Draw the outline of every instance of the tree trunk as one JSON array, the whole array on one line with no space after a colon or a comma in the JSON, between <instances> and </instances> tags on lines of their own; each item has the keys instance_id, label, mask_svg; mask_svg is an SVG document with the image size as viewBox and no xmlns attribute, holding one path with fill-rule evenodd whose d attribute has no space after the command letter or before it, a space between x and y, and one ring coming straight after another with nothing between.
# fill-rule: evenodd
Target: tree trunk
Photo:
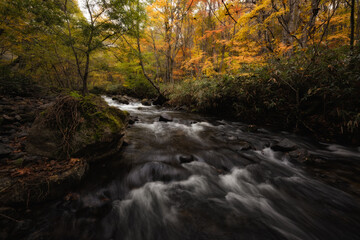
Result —
<instances>
[{"instance_id":1,"label":"tree trunk","mask_svg":"<svg viewBox=\"0 0 360 240\"><path fill-rule=\"evenodd\" d=\"M143 74L145 77L156 90L158 92L159 96L160 97L165 98L161 92L159 88L155 84L147 74L145 70L143 61L141 52L140 41L140 36L137 36L137 41L138 55L140 64Z\"/></svg>"},{"instance_id":2,"label":"tree trunk","mask_svg":"<svg viewBox=\"0 0 360 240\"><path fill-rule=\"evenodd\" d=\"M83 79L82 78L83 84L82 82L83 86L82 93L84 95L88 94L88 90L87 83L89 71L90 55L87 51L86 53L86 62L84 74Z\"/></svg>"},{"instance_id":3,"label":"tree trunk","mask_svg":"<svg viewBox=\"0 0 360 240\"><path fill-rule=\"evenodd\" d=\"M357 13L356 28L356 38L358 42L357 43L360 47L360 10L359 3L360 5L360 0L357 0L356 5L357 3Z\"/></svg>"},{"instance_id":4,"label":"tree trunk","mask_svg":"<svg viewBox=\"0 0 360 240\"><path fill-rule=\"evenodd\" d=\"M311 9L310 18L308 23L304 30L303 34L301 38L302 46L303 48L307 46L308 38L311 37L311 33L313 32L314 25L315 27L316 18L320 10L319 6L320 2L320 0L312 0L311 3Z\"/></svg>"},{"instance_id":5,"label":"tree trunk","mask_svg":"<svg viewBox=\"0 0 360 240\"><path fill-rule=\"evenodd\" d=\"M217 72L221 73L223 68L225 55L225 49L226 49L225 45L223 45L221 51L221 60L219 66L219 71Z\"/></svg>"},{"instance_id":6,"label":"tree trunk","mask_svg":"<svg viewBox=\"0 0 360 240\"><path fill-rule=\"evenodd\" d=\"M350 25L351 30L350 35L350 48L351 52L353 51L354 47L355 28L355 0L352 0L351 3L351 8Z\"/></svg>"}]
</instances>

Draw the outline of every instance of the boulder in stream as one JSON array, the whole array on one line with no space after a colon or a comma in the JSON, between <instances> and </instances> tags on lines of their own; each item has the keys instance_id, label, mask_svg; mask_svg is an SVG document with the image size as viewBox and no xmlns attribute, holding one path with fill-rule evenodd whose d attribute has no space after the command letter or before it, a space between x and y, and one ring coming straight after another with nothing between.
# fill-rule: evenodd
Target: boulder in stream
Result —
<instances>
[{"instance_id":1,"label":"boulder in stream","mask_svg":"<svg viewBox=\"0 0 360 240\"><path fill-rule=\"evenodd\" d=\"M151 106L152 102L151 100L147 99L142 99L141 102L141 104L147 106Z\"/></svg>"},{"instance_id":2,"label":"boulder in stream","mask_svg":"<svg viewBox=\"0 0 360 240\"><path fill-rule=\"evenodd\" d=\"M195 161L194 156L192 155L180 155L179 158L179 160L181 164L184 163L189 163Z\"/></svg>"},{"instance_id":3,"label":"boulder in stream","mask_svg":"<svg viewBox=\"0 0 360 240\"><path fill-rule=\"evenodd\" d=\"M286 138L285 138L279 142L271 147L271 149L275 151L288 152L298 149L298 148L297 144Z\"/></svg>"},{"instance_id":4,"label":"boulder in stream","mask_svg":"<svg viewBox=\"0 0 360 240\"><path fill-rule=\"evenodd\" d=\"M162 114L161 116L160 114L159 121L162 122L172 122L173 121L171 117L172 116L170 116L166 114Z\"/></svg>"},{"instance_id":5,"label":"boulder in stream","mask_svg":"<svg viewBox=\"0 0 360 240\"><path fill-rule=\"evenodd\" d=\"M114 100L122 104L129 104L129 99L125 96L118 95L113 97L112 96L112 100Z\"/></svg>"},{"instance_id":6,"label":"boulder in stream","mask_svg":"<svg viewBox=\"0 0 360 240\"><path fill-rule=\"evenodd\" d=\"M113 107L109 107L105 101L100 97L94 95L80 96L79 94L73 93L72 95L59 97L54 104L50 106L40 113L34 122L29 132L27 145L26 148L29 153L55 159L60 159L72 157L82 157L88 160L97 160L108 156L116 152L122 145L124 130L127 123L128 113Z\"/></svg>"}]
</instances>

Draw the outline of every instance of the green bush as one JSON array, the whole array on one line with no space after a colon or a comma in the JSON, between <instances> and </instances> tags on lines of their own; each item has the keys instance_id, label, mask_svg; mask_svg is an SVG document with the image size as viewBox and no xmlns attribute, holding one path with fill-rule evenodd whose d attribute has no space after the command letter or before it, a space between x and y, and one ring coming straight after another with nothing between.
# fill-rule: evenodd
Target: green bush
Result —
<instances>
[{"instance_id":1,"label":"green bush","mask_svg":"<svg viewBox=\"0 0 360 240\"><path fill-rule=\"evenodd\" d=\"M137 77L131 77L127 79L124 83L115 84L111 84L95 86L90 90L91 93L96 94L119 95L126 95L138 98L150 98L148 99L155 98L157 95L156 91L153 87L147 80L140 76L135 76Z\"/></svg>"}]
</instances>

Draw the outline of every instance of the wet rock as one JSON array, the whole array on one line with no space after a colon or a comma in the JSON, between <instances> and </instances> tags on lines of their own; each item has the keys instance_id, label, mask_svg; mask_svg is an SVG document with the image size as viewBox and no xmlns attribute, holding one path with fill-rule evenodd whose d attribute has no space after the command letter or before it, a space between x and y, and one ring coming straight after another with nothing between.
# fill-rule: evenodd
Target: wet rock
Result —
<instances>
[{"instance_id":1,"label":"wet rock","mask_svg":"<svg viewBox=\"0 0 360 240\"><path fill-rule=\"evenodd\" d=\"M9 147L5 145L0 143L0 157L5 157L9 155L12 151L13 150Z\"/></svg>"},{"instance_id":2,"label":"wet rock","mask_svg":"<svg viewBox=\"0 0 360 240\"><path fill-rule=\"evenodd\" d=\"M175 108L175 110L182 111L190 111L189 107L185 106L179 106Z\"/></svg>"},{"instance_id":3,"label":"wet rock","mask_svg":"<svg viewBox=\"0 0 360 240\"><path fill-rule=\"evenodd\" d=\"M116 96L112 97L112 100L114 100L122 104L129 104L129 100L124 96Z\"/></svg>"},{"instance_id":4,"label":"wet rock","mask_svg":"<svg viewBox=\"0 0 360 240\"><path fill-rule=\"evenodd\" d=\"M141 104L142 104L146 106L151 106L152 103L151 100L147 99L143 99L141 102Z\"/></svg>"},{"instance_id":5,"label":"wet rock","mask_svg":"<svg viewBox=\"0 0 360 240\"><path fill-rule=\"evenodd\" d=\"M307 150L303 149L299 149L291 151L288 154L290 158L290 161L294 163L304 163L307 159L309 156L309 154Z\"/></svg>"},{"instance_id":6,"label":"wet rock","mask_svg":"<svg viewBox=\"0 0 360 240\"><path fill-rule=\"evenodd\" d=\"M292 151L299 148L298 147L297 144L286 138L285 138L278 143L272 146L271 145L271 149L275 151L288 152Z\"/></svg>"},{"instance_id":7,"label":"wet rock","mask_svg":"<svg viewBox=\"0 0 360 240\"><path fill-rule=\"evenodd\" d=\"M322 158L310 155L311 156L306 157L303 162L305 164L308 166L320 166L325 163L327 162L323 159Z\"/></svg>"},{"instance_id":8,"label":"wet rock","mask_svg":"<svg viewBox=\"0 0 360 240\"><path fill-rule=\"evenodd\" d=\"M89 206L79 209L80 210L76 211L76 215L77 217L92 218L96 218L96 219L100 218L100 219L104 217L110 212L113 207L111 203L112 202L108 200L103 204L99 206L95 206L87 207Z\"/></svg>"},{"instance_id":9,"label":"wet rock","mask_svg":"<svg viewBox=\"0 0 360 240\"><path fill-rule=\"evenodd\" d=\"M256 132L258 129L259 128L255 125L248 125L247 127L247 131L252 132Z\"/></svg>"},{"instance_id":10,"label":"wet rock","mask_svg":"<svg viewBox=\"0 0 360 240\"><path fill-rule=\"evenodd\" d=\"M173 121L171 117L166 114L162 114L161 116L160 114L159 121L162 122L172 122Z\"/></svg>"},{"instance_id":11,"label":"wet rock","mask_svg":"<svg viewBox=\"0 0 360 240\"><path fill-rule=\"evenodd\" d=\"M241 151L245 151L253 149L253 148L250 143L249 143L245 141L240 141L239 143L238 141L238 146L239 146Z\"/></svg>"},{"instance_id":12,"label":"wet rock","mask_svg":"<svg viewBox=\"0 0 360 240\"><path fill-rule=\"evenodd\" d=\"M181 164L185 163L189 163L194 161L195 160L193 156L191 155L180 155L179 158L179 160Z\"/></svg>"},{"instance_id":13,"label":"wet rock","mask_svg":"<svg viewBox=\"0 0 360 240\"><path fill-rule=\"evenodd\" d=\"M131 125L134 124L134 123L139 121L139 118L135 116L134 118L134 116L130 116L128 123Z\"/></svg>"},{"instance_id":14,"label":"wet rock","mask_svg":"<svg viewBox=\"0 0 360 240\"><path fill-rule=\"evenodd\" d=\"M228 136L227 138L227 142L228 141L232 142L238 139L237 138L236 136Z\"/></svg>"}]
</instances>

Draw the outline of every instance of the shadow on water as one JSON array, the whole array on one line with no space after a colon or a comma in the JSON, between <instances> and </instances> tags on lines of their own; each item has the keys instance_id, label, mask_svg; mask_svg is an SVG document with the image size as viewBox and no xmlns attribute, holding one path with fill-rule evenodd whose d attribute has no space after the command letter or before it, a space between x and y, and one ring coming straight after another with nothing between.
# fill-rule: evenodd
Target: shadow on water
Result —
<instances>
[{"instance_id":1,"label":"shadow on water","mask_svg":"<svg viewBox=\"0 0 360 240\"><path fill-rule=\"evenodd\" d=\"M360 203L344 192L316 180L306 174L283 153L278 151L273 151L270 147L285 137L296 143L298 147L328 159L342 159L352 161L360 161L359 149L349 149L335 145L320 145L315 146L307 141L285 133L272 133L264 129L255 132L247 131L247 126L240 123L221 121L186 113L166 110L134 103L127 105L118 104L109 98L104 98L109 104L127 111L139 121L129 127L126 138L128 145L112 160L93 168L84 186L64 200L55 203L39 212L37 228L26 239L115 239L147 239L151 240L188 239L360 239ZM172 121L157 121L162 113Z\"/></svg>"}]
</instances>

